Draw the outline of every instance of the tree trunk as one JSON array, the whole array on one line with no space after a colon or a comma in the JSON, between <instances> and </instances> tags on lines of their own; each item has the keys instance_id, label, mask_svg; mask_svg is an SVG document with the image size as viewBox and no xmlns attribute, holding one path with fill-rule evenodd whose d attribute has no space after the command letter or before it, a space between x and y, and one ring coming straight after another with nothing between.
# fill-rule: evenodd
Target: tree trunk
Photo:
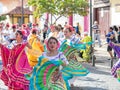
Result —
<instances>
[{"instance_id":1,"label":"tree trunk","mask_svg":"<svg viewBox=\"0 0 120 90\"><path fill-rule=\"evenodd\" d=\"M48 26L49 17L49 13L46 13L46 20Z\"/></svg>"}]
</instances>

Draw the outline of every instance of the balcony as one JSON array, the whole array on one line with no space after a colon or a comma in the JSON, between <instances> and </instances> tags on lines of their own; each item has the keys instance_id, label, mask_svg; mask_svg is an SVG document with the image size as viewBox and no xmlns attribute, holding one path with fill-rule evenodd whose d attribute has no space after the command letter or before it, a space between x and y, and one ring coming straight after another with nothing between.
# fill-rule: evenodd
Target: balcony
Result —
<instances>
[{"instance_id":1,"label":"balcony","mask_svg":"<svg viewBox=\"0 0 120 90\"><path fill-rule=\"evenodd\" d=\"M106 4L110 3L110 0L94 0L94 5L102 4Z\"/></svg>"},{"instance_id":2,"label":"balcony","mask_svg":"<svg viewBox=\"0 0 120 90\"><path fill-rule=\"evenodd\" d=\"M110 0L94 0L94 8L103 7L110 6Z\"/></svg>"}]
</instances>

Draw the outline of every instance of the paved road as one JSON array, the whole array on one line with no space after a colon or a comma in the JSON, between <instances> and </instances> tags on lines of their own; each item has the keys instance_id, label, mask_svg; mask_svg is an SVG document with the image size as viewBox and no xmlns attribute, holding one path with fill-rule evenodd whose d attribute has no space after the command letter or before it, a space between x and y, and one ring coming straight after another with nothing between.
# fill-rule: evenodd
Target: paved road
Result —
<instances>
[{"instance_id":1,"label":"paved road","mask_svg":"<svg viewBox=\"0 0 120 90\"><path fill-rule=\"evenodd\" d=\"M96 59L95 63L96 61L95 68L94 66L93 68L91 63L83 63L84 66L89 69L90 73L85 77L80 77L76 80L74 84L75 84L76 87L72 88L72 90L120 90L120 83L116 80L118 79L113 78L110 71L111 71L110 65L110 61L108 60L109 56L108 52L106 52L107 45L105 43L100 49L97 45L95 48L95 53ZM114 59L114 63L118 60L116 59L115 61Z\"/></svg>"},{"instance_id":2,"label":"paved road","mask_svg":"<svg viewBox=\"0 0 120 90\"><path fill-rule=\"evenodd\" d=\"M115 78L114 79L110 73L110 61L106 59L110 58L109 57L109 55L106 51L106 45L104 45L100 48L96 46L95 48L96 52L95 50L96 62L95 67L93 67L91 63L82 63L85 67L89 69L90 73L85 77L79 77L74 83L75 87L72 87L71 90L120 90L120 84ZM7 88L1 80L0 83L0 90L7 90ZM114 60L114 64L116 61L118 60ZM0 67L1 69L1 64Z\"/></svg>"},{"instance_id":3,"label":"paved road","mask_svg":"<svg viewBox=\"0 0 120 90\"><path fill-rule=\"evenodd\" d=\"M120 83L114 78L111 76L110 72L110 68L105 67L101 67L101 65L96 65L96 67L91 67L91 65L89 64L83 64L89 69L90 73L85 77L80 77L76 80L74 84L75 84L76 87L71 90L120 90L119 87L120 87Z\"/></svg>"}]
</instances>

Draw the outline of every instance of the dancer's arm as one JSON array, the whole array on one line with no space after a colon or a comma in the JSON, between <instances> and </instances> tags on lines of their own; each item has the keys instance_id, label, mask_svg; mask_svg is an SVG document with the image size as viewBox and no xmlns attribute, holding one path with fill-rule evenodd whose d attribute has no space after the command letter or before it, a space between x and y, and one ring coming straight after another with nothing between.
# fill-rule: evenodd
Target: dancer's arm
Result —
<instances>
[{"instance_id":1,"label":"dancer's arm","mask_svg":"<svg viewBox=\"0 0 120 90\"><path fill-rule=\"evenodd\" d=\"M36 37L38 41L41 41L38 35L37 37Z\"/></svg>"},{"instance_id":2,"label":"dancer's arm","mask_svg":"<svg viewBox=\"0 0 120 90\"><path fill-rule=\"evenodd\" d=\"M67 64L64 60L62 66L67 66Z\"/></svg>"},{"instance_id":3,"label":"dancer's arm","mask_svg":"<svg viewBox=\"0 0 120 90\"><path fill-rule=\"evenodd\" d=\"M68 63L69 65L69 63L65 55L63 54L61 54L60 59L61 59L63 63L62 62L62 66L66 66Z\"/></svg>"},{"instance_id":4,"label":"dancer's arm","mask_svg":"<svg viewBox=\"0 0 120 90\"><path fill-rule=\"evenodd\" d=\"M30 49L32 49L32 47L28 42L26 46Z\"/></svg>"},{"instance_id":5,"label":"dancer's arm","mask_svg":"<svg viewBox=\"0 0 120 90\"><path fill-rule=\"evenodd\" d=\"M0 42L0 47L1 49L2 45Z\"/></svg>"},{"instance_id":6,"label":"dancer's arm","mask_svg":"<svg viewBox=\"0 0 120 90\"><path fill-rule=\"evenodd\" d=\"M78 44L83 44L83 42L79 41Z\"/></svg>"},{"instance_id":7,"label":"dancer's arm","mask_svg":"<svg viewBox=\"0 0 120 90\"><path fill-rule=\"evenodd\" d=\"M120 46L120 44L119 43L115 43L111 42L116 46Z\"/></svg>"}]
</instances>

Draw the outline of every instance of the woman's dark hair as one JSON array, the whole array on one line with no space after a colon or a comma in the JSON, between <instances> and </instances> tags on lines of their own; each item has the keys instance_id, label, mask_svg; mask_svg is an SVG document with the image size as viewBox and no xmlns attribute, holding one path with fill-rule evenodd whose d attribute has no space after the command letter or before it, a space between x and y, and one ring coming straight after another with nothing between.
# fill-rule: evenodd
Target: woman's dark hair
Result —
<instances>
[{"instance_id":1,"label":"woman's dark hair","mask_svg":"<svg viewBox=\"0 0 120 90\"><path fill-rule=\"evenodd\" d=\"M57 26L55 26L55 30L58 31L60 31L60 28Z\"/></svg>"},{"instance_id":2,"label":"woman's dark hair","mask_svg":"<svg viewBox=\"0 0 120 90\"><path fill-rule=\"evenodd\" d=\"M120 29L120 25L118 28Z\"/></svg>"},{"instance_id":3,"label":"woman's dark hair","mask_svg":"<svg viewBox=\"0 0 120 90\"><path fill-rule=\"evenodd\" d=\"M36 30L32 30L32 34L36 34Z\"/></svg>"},{"instance_id":4,"label":"woman's dark hair","mask_svg":"<svg viewBox=\"0 0 120 90\"><path fill-rule=\"evenodd\" d=\"M113 30L113 28L111 26L109 29Z\"/></svg>"},{"instance_id":5,"label":"woman's dark hair","mask_svg":"<svg viewBox=\"0 0 120 90\"><path fill-rule=\"evenodd\" d=\"M115 25L114 24L113 29L117 32L118 31L118 27Z\"/></svg>"},{"instance_id":6,"label":"woman's dark hair","mask_svg":"<svg viewBox=\"0 0 120 90\"><path fill-rule=\"evenodd\" d=\"M18 30L17 29L17 33L19 33L22 37L22 39L24 35L22 31Z\"/></svg>"},{"instance_id":7,"label":"woman's dark hair","mask_svg":"<svg viewBox=\"0 0 120 90\"><path fill-rule=\"evenodd\" d=\"M58 40L54 37L51 37L48 39L48 43L51 39L54 39L58 44Z\"/></svg>"}]
</instances>

